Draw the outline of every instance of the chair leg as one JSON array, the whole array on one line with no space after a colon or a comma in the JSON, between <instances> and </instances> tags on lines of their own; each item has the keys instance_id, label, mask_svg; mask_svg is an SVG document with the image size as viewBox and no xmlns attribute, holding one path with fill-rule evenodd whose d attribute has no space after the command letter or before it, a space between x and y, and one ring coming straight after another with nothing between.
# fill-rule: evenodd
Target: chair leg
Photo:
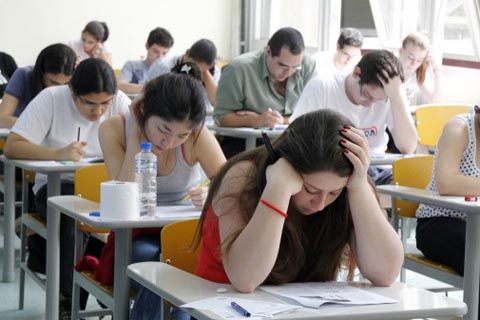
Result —
<instances>
[{"instance_id":1,"label":"chair leg","mask_svg":"<svg viewBox=\"0 0 480 320\"><path fill-rule=\"evenodd\" d=\"M25 271L22 267L26 260L27 242L27 228L22 222L21 229L21 235L20 256L20 263L21 267L20 268L19 289L19 309L22 310L24 309L25 284Z\"/></svg>"},{"instance_id":2,"label":"chair leg","mask_svg":"<svg viewBox=\"0 0 480 320\"><path fill-rule=\"evenodd\" d=\"M81 288L78 283L78 278L75 270L74 273L73 279L72 302L72 310L71 315L73 320L79 319L80 301L80 292ZM83 233L78 224L76 225L75 232L75 249L74 266L82 259L83 245Z\"/></svg>"},{"instance_id":3,"label":"chair leg","mask_svg":"<svg viewBox=\"0 0 480 320\"><path fill-rule=\"evenodd\" d=\"M81 287L77 284L76 277L75 273L74 276L73 286L72 293L72 307L71 314L72 320L77 320L80 318L78 317L80 306L80 291Z\"/></svg>"}]
</instances>

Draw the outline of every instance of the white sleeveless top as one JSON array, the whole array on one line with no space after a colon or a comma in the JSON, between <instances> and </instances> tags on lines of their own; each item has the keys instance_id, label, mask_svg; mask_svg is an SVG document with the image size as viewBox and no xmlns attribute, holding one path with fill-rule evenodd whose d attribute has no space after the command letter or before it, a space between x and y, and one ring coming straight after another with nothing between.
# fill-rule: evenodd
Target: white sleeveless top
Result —
<instances>
[{"instance_id":1,"label":"white sleeveless top","mask_svg":"<svg viewBox=\"0 0 480 320\"><path fill-rule=\"evenodd\" d=\"M462 156L460 163L460 173L463 175L478 178L480 177L480 171L475 162L476 146L475 123L474 124L475 114L473 109L468 113L456 116L467 124L468 132L468 145ZM458 218L466 220L466 214L460 211L429 205L421 204L417 210L416 214L417 218L446 217ZM434 160L434 164L432 172L432 178L427 188L428 190L432 191L437 195L438 195L435 178L435 163L437 162L438 154L438 147L435 152Z\"/></svg>"}]
</instances>

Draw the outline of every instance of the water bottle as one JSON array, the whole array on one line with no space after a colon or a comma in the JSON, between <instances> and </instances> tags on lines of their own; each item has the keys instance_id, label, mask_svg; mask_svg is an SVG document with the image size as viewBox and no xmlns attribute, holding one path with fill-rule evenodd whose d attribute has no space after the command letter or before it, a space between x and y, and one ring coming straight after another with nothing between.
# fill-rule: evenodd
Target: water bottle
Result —
<instances>
[{"instance_id":1,"label":"water bottle","mask_svg":"<svg viewBox=\"0 0 480 320\"><path fill-rule=\"evenodd\" d=\"M138 185L139 191L139 204L140 216L141 218L148 217L154 217L156 210L156 204L157 186L156 182L157 170L157 156L151 152L152 147L150 142L141 142L141 150L135 157L135 180Z\"/></svg>"}]
</instances>

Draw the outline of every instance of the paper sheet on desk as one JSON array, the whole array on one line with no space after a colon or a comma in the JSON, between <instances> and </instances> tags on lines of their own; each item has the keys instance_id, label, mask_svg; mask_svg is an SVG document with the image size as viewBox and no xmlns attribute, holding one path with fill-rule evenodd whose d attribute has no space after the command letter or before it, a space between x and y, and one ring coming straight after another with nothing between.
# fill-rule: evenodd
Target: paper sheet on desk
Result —
<instances>
[{"instance_id":1,"label":"paper sheet on desk","mask_svg":"<svg viewBox=\"0 0 480 320\"><path fill-rule=\"evenodd\" d=\"M223 318L223 319L234 320L246 319L246 317L241 315L233 309L230 305L233 300L251 313L251 316L247 318L250 320L269 318L276 314L294 310L299 308L299 306L284 304L272 303L268 302L235 298L225 296L217 297L209 298L185 304L179 307L207 310L214 312Z\"/></svg>"},{"instance_id":2,"label":"paper sheet on desk","mask_svg":"<svg viewBox=\"0 0 480 320\"><path fill-rule=\"evenodd\" d=\"M156 207L156 216L161 217L188 217L197 218L199 217L201 212L192 205L175 205L165 206L161 205Z\"/></svg>"},{"instance_id":3,"label":"paper sheet on desk","mask_svg":"<svg viewBox=\"0 0 480 320\"><path fill-rule=\"evenodd\" d=\"M275 295L287 298L295 301L306 307L317 308L326 303L353 305L362 305L381 304L396 303L396 300L354 287L345 283L327 282L311 282L309 283L292 283L275 286L261 286L260 289Z\"/></svg>"},{"instance_id":4,"label":"paper sheet on desk","mask_svg":"<svg viewBox=\"0 0 480 320\"><path fill-rule=\"evenodd\" d=\"M104 162L104 158L101 156L87 156L80 159L79 162L86 163L102 163Z\"/></svg>"}]
</instances>

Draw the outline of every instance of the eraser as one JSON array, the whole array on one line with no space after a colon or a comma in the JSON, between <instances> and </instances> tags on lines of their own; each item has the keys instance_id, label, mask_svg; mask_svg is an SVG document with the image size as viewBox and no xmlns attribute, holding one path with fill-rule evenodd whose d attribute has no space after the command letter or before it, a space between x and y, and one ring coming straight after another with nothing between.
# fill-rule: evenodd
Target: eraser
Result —
<instances>
[{"instance_id":1,"label":"eraser","mask_svg":"<svg viewBox=\"0 0 480 320\"><path fill-rule=\"evenodd\" d=\"M470 202L475 202L477 201L477 197L475 196L465 196L465 201Z\"/></svg>"},{"instance_id":2,"label":"eraser","mask_svg":"<svg viewBox=\"0 0 480 320\"><path fill-rule=\"evenodd\" d=\"M89 216L95 217L99 217L100 216L100 212L98 211L93 211L89 213Z\"/></svg>"},{"instance_id":3,"label":"eraser","mask_svg":"<svg viewBox=\"0 0 480 320\"><path fill-rule=\"evenodd\" d=\"M227 289L225 288L219 288L215 291L218 293L226 293L227 291Z\"/></svg>"}]
</instances>

